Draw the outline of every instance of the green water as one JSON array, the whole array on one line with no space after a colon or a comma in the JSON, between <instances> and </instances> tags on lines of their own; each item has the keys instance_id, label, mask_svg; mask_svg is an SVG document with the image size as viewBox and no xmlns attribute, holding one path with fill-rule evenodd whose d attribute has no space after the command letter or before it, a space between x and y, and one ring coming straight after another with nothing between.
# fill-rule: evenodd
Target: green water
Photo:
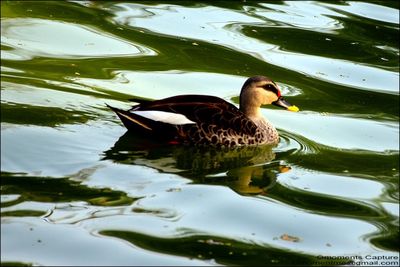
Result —
<instances>
[{"instance_id":1,"label":"green water","mask_svg":"<svg viewBox=\"0 0 400 267\"><path fill-rule=\"evenodd\" d=\"M274 1L261 3L249 1L200 3L177 1L173 3L76 1L1 1L1 264L60 265L332 265L345 263L351 259L372 265L381 264L398 266L399 211L399 1L350 1L330 2ZM131 96L154 99L180 94L201 94L216 95L238 105L239 90L248 76L266 75L278 83L287 100L301 109L297 114L266 106L262 113L278 128L281 138L278 146L226 150L160 145L149 140L128 134L114 113L104 103L123 108L129 108Z\"/></svg>"}]
</instances>

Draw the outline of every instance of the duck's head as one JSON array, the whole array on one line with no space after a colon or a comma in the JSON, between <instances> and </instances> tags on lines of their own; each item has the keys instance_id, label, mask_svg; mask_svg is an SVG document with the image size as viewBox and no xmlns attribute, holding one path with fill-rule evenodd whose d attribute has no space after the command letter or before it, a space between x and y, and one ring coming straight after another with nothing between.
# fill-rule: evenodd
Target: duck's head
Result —
<instances>
[{"instance_id":1,"label":"duck's head","mask_svg":"<svg viewBox=\"0 0 400 267\"><path fill-rule=\"evenodd\" d=\"M265 105L272 104L286 109L290 111L298 111L299 109L295 106L284 100L282 96L279 88L277 84L270 79L264 76L255 76L248 79L244 84L241 90L240 97L240 108L247 116L252 117L256 117L260 115L260 106Z\"/></svg>"}]
</instances>

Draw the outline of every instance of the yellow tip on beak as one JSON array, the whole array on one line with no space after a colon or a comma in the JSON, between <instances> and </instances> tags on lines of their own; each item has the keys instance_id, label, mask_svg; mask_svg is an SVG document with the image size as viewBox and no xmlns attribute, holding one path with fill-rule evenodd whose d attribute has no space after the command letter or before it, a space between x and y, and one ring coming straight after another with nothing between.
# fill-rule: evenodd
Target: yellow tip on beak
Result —
<instances>
[{"instance_id":1,"label":"yellow tip on beak","mask_svg":"<svg viewBox=\"0 0 400 267\"><path fill-rule=\"evenodd\" d=\"M299 110L299 108L297 106L293 105L291 106L290 106L286 109L293 112L298 112Z\"/></svg>"}]
</instances>

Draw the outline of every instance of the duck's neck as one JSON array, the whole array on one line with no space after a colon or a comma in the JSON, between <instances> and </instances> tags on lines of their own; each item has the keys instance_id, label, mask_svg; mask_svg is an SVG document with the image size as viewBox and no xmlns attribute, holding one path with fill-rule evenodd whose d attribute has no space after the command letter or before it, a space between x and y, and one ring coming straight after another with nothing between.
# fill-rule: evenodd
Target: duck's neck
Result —
<instances>
[{"instance_id":1,"label":"duck's neck","mask_svg":"<svg viewBox=\"0 0 400 267\"><path fill-rule=\"evenodd\" d=\"M250 106L252 107L246 106L241 106L240 109L246 116L254 121L259 120L264 118L262 115L260 107Z\"/></svg>"}]
</instances>

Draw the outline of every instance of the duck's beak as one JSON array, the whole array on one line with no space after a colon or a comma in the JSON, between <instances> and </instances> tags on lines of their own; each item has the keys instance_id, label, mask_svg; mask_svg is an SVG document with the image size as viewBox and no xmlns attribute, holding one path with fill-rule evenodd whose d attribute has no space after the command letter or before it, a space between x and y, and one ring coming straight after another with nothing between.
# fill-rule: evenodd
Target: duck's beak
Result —
<instances>
[{"instance_id":1,"label":"duck's beak","mask_svg":"<svg viewBox=\"0 0 400 267\"><path fill-rule=\"evenodd\" d=\"M299 111L299 108L294 105L292 105L288 102L282 97L279 97L277 101L273 102L272 104L277 106L282 107L290 111L296 112Z\"/></svg>"}]
</instances>

